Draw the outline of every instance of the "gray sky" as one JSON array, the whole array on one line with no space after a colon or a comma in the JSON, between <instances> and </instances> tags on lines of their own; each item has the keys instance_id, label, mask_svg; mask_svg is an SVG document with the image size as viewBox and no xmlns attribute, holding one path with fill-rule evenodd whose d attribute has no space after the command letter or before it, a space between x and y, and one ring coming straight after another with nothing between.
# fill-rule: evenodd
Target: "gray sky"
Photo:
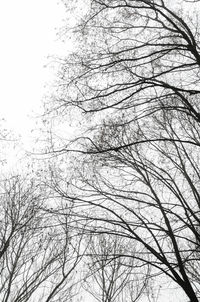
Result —
<instances>
[{"instance_id":1,"label":"gray sky","mask_svg":"<svg viewBox=\"0 0 200 302\"><path fill-rule=\"evenodd\" d=\"M1 83L0 96L0 118L4 117L7 121L9 127L13 128L17 131L26 136L32 127L34 122L29 119L27 115L32 115L32 110L37 111L41 103L41 100L45 93L44 85L52 80L53 71L50 67L44 68L47 63L51 61L47 59L47 55L59 54L65 50L67 46L63 44L56 34L63 23L65 12L61 1L55 0L8 0L0 2L0 37L1 41L0 70L0 79Z\"/></svg>"}]
</instances>

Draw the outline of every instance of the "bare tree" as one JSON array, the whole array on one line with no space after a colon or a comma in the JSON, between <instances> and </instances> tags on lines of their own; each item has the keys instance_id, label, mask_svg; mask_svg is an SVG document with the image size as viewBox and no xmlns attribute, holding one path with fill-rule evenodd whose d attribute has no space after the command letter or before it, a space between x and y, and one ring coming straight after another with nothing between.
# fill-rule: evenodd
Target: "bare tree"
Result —
<instances>
[{"instance_id":1,"label":"bare tree","mask_svg":"<svg viewBox=\"0 0 200 302\"><path fill-rule=\"evenodd\" d=\"M81 243L81 236L75 236L74 232L71 230L72 226L69 213L69 210L62 209L62 215L58 215L58 213L49 208L47 194L46 196L43 187L42 191L40 186L16 176L1 182L0 210L0 221L1 225L0 238L1 249L0 258L0 293L1 301L6 302L38 301L39 300L46 302L59 300L60 301L67 301L76 293L75 286L78 279L74 277L74 282L70 282L69 276L75 276L75 270L81 258L81 253L80 249Z\"/></svg>"},{"instance_id":2,"label":"bare tree","mask_svg":"<svg viewBox=\"0 0 200 302\"><path fill-rule=\"evenodd\" d=\"M86 256L88 271L83 284L84 288L99 302L129 301L138 301L145 292L149 280L148 279L150 275L149 271L141 271L141 267L138 266L137 259L134 258L134 250L128 240L121 240L117 237L109 234L101 234L97 236L92 236L89 245Z\"/></svg>"},{"instance_id":3,"label":"bare tree","mask_svg":"<svg viewBox=\"0 0 200 302\"><path fill-rule=\"evenodd\" d=\"M122 238L128 238L136 248L134 256L141 266L151 266L151 275L157 278L157 282L164 276L173 282L185 293L185 297L192 302L197 302L200 295L199 281L197 271L198 261L200 210L199 181L200 177L199 162L200 131L199 82L200 57L199 50L199 14L196 1L192 1L190 13L187 9L187 1L170 1L156 0L152 1L142 0L92 0L86 15L76 30L80 42L79 49L64 61L60 73L60 90L49 106L48 113L52 110L62 121L71 114L73 118L78 117L77 125L81 124L83 128L82 134L69 142L56 146L56 140L51 142L51 151L55 156L60 155L63 161L68 156L72 159L70 175L65 175L65 169L59 172L57 191L66 201L73 201L76 205L76 216L90 221L88 228L92 232L98 234L105 233Z\"/></svg>"}]
</instances>

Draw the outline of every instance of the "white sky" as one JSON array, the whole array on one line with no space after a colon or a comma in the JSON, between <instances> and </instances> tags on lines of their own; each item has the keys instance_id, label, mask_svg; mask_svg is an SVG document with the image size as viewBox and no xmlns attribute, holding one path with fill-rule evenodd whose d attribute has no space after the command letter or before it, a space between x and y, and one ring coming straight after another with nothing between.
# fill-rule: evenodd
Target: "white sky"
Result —
<instances>
[{"instance_id":1,"label":"white sky","mask_svg":"<svg viewBox=\"0 0 200 302\"><path fill-rule=\"evenodd\" d=\"M64 51L66 47L56 35L63 22L65 15L64 7L60 0L6 0L0 2L0 71L0 118L3 117L7 120L8 125L21 134L27 136L29 131L35 123L29 119L27 115L31 115L33 110L37 112L41 102L41 100L45 93L44 86L52 77L50 68L44 68L44 65L48 62L47 55L59 54Z\"/></svg>"},{"instance_id":2,"label":"white sky","mask_svg":"<svg viewBox=\"0 0 200 302\"><path fill-rule=\"evenodd\" d=\"M61 0L2 0L0 3L0 127L2 127L1 118L6 119L5 126L9 130L13 131L13 136L17 138L21 136L18 147L16 147L16 143L9 143L4 146L1 142L1 149L0 158L7 158L7 163L4 168L6 172L13 169L18 169L23 164L17 160L23 156L23 148L31 151L33 143L33 134L31 130L36 127L36 118L31 118L42 112L41 110L43 97L49 92L45 89L45 85L53 81L55 72L50 64L51 60L48 56L59 55L63 55L69 51L72 47L72 43L66 41L62 42L58 35L59 29L64 26L66 15L65 8ZM45 69L44 65L48 65Z\"/></svg>"}]
</instances>

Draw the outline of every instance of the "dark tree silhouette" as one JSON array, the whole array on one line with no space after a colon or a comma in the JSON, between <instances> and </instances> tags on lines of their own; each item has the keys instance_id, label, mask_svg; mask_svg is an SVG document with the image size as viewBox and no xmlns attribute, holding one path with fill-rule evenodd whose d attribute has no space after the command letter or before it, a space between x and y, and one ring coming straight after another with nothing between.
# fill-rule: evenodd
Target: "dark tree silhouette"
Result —
<instances>
[{"instance_id":1,"label":"dark tree silhouette","mask_svg":"<svg viewBox=\"0 0 200 302\"><path fill-rule=\"evenodd\" d=\"M188 1L140 0L92 0L84 17L74 31L79 46L72 55L62 61L60 72L60 80L57 94L47 106L47 112L51 118L51 112L63 122L71 116L71 121L79 133L74 139L61 144L51 140L50 151L56 156L60 156L63 161L67 160L69 173L67 174L62 161L62 168L57 173L57 192L67 201L73 202L76 206L76 214L80 221L86 219L90 221L87 226L89 232L97 234L105 233L127 239L136 248L133 257L139 261L141 267L151 265L151 278L157 277L157 283L163 275L180 287L191 302L197 302L200 295L199 279L198 274L200 207L199 182L200 178L199 161L200 139L199 71L200 65L199 40L199 1L190 1L190 10L188 11Z\"/></svg>"},{"instance_id":2,"label":"dark tree silhouette","mask_svg":"<svg viewBox=\"0 0 200 302\"><path fill-rule=\"evenodd\" d=\"M75 292L75 282L79 279L74 277L74 282L72 283L70 278L75 275L75 269L80 261L81 257L80 247L82 238L81 235L76 238L75 234L71 229L73 224L70 219L69 209L62 209L62 215L59 215L49 208L48 196L45 192L44 187L41 191L41 185L37 185L32 181L28 181L17 176L1 181L0 186L0 273L0 298L2 302L9 302L42 301L47 302L59 300L60 301L67 301L71 299Z\"/></svg>"}]
</instances>

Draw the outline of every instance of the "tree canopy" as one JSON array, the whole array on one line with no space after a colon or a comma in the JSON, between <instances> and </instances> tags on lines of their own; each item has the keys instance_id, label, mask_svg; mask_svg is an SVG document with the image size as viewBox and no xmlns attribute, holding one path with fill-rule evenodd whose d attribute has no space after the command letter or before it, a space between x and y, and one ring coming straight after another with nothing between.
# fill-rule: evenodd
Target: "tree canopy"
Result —
<instances>
[{"instance_id":1,"label":"tree canopy","mask_svg":"<svg viewBox=\"0 0 200 302\"><path fill-rule=\"evenodd\" d=\"M68 202L75 204L75 216L88 221L87 231L95 236L113 236L119 240L128 240L120 252L110 252L110 259L127 259L131 257L136 260L135 267L152 267L148 276L149 280L155 279L158 285L160 276L165 276L166 283L169 279L183 291L190 301L198 301L200 293L198 271L199 247L200 237L199 233L200 211L199 181L200 177L199 162L200 133L199 76L200 61L199 44L199 1L189 1L139 0L92 0L87 3L88 7L87 12L72 31L77 40L78 47L69 57L63 59L59 73L59 87L48 108L49 112L56 112L56 118L61 121L70 120L78 133L73 139L56 144L56 140L50 144L50 152L61 159L60 169L54 174L57 192ZM64 166L65 160L68 164L68 174ZM73 6L66 3L68 9Z\"/></svg>"},{"instance_id":2,"label":"tree canopy","mask_svg":"<svg viewBox=\"0 0 200 302\"><path fill-rule=\"evenodd\" d=\"M112 302L157 302L165 300L167 295L170 301L198 302L200 298L200 167L200 106L199 102L200 88L199 80L200 74L200 13L199 0L63 0L68 15L74 18L61 30L61 34L74 40L74 49L71 54L59 59L58 77L55 90L44 104L45 110L43 117L45 136L40 132L40 147L45 149L40 153L40 162L35 165L31 158L24 177L18 175L5 177L2 173L0 184L0 299L4 302L27 302L37 301L46 302L87 301ZM5 130L0 139L5 142L9 137Z\"/></svg>"}]
</instances>

